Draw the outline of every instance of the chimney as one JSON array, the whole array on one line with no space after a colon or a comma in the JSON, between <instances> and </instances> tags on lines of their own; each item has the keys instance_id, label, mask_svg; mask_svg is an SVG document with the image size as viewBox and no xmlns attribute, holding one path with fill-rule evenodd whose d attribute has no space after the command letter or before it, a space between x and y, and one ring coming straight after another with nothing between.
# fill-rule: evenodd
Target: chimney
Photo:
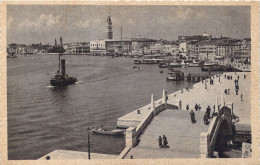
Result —
<instances>
[{"instance_id":1,"label":"chimney","mask_svg":"<svg viewBox=\"0 0 260 165\"><path fill-rule=\"evenodd\" d=\"M61 59L62 71L62 77L65 78L65 59Z\"/></svg>"}]
</instances>

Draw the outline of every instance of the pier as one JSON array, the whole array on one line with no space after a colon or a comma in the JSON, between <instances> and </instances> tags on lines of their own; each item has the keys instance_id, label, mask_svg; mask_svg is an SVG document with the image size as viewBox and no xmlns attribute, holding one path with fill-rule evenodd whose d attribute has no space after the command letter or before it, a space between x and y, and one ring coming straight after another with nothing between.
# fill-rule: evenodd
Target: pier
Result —
<instances>
[{"instance_id":1,"label":"pier","mask_svg":"<svg viewBox=\"0 0 260 165\"><path fill-rule=\"evenodd\" d=\"M187 81L200 82L198 81L204 80L210 78L210 75L202 74L189 74L185 77Z\"/></svg>"}]
</instances>

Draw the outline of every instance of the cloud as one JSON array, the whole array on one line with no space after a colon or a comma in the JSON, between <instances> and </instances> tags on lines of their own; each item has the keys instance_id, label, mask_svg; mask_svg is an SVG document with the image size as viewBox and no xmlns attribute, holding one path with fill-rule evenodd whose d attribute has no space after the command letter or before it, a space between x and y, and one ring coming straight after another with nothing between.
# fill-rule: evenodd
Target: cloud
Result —
<instances>
[{"instance_id":1,"label":"cloud","mask_svg":"<svg viewBox=\"0 0 260 165\"><path fill-rule=\"evenodd\" d=\"M35 21L34 21L27 19L23 21L18 24L17 29L21 31L28 30L48 30L52 29L56 26L61 22L61 16L59 15L56 16L51 14L41 14L37 20Z\"/></svg>"},{"instance_id":2,"label":"cloud","mask_svg":"<svg viewBox=\"0 0 260 165\"><path fill-rule=\"evenodd\" d=\"M12 25L14 22L14 18L10 17L8 17L7 22L7 27L8 29L12 27Z\"/></svg>"},{"instance_id":3,"label":"cloud","mask_svg":"<svg viewBox=\"0 0 260 165\"><path fill-rule=\"evenodd\" d=\"M89 26L90 25L90 21L89 20L81 21L83 20L79 21L77 25L78 25L79 28L85 28Z\"/></svg>"},{"instance_id":4,"label":"cloud","mask_svg":"<svg viewBox=\"0 0 260 165\"><path fill-rule=\"evenodd\" d=\"M202 18L206 16L206 12L202 9L200 10L196 10L196 8L194 8L183 6L179 6L172 8L173 14L173 15L170 20L172 22L178 23L182 23L188 20L197 18L204 19Z\"/></svg>"}]
</instances>

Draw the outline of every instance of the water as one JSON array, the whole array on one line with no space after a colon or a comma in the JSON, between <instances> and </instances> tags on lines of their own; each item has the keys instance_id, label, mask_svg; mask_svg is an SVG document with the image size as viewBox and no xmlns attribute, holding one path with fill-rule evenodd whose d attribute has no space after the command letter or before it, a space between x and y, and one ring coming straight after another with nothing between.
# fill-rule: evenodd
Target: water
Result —
<instances>
[{"instance_id":1,"label":"water","mask_svg":"<svg viewBox=\"0 0 260 165\"><path fill-rule=\"evenodd\" d=\"M7 59L8 109L8 157L15 160L24 159L37 159L50 152L57 149L62 149L87 152L87 128L102 126L107 129L115 129L117 118L122 116L142 106L149 104L150 100L150 95L154 94L155 100L161 98L163 88L170 93L186 87L190 87L192 84L185 81L178 82L166 81L167 69L162 69L155 65L140 65L142 70L134 69L133 58L118 58L86 56L62 56L66 61L66 70L69 76L76 76L80 83L61 88L51 87L49 81L58 68L58 56L44 55L21 55L14 59ZM123 137L118 137L90 134L91 151L96 153L119 154L124 148L125 142ZM200 68L181 68L186 74L191 73L201 73ZM160 73L161 69L165 72Z\"/></svg>"}]
</instances>

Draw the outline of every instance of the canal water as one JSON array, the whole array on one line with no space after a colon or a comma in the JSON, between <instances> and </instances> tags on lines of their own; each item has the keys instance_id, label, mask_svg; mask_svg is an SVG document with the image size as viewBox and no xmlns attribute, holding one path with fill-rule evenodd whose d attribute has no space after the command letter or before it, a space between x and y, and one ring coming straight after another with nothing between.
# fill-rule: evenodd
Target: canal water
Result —
<instances>
[{"instance_id":1,"label":"canal water","mask_svg":"<svg viewBox=\"0 0 260 165\"><path fill-rule=\"evenodd\" d=\"M106 57L84 56L62 56L66 61L66 70L69 76L74 76L78 78L79 83L61 88L57 88L51 87L49 81L58 68L58 55L20 55L15 59L7 58L8 129L8 158L12 160L29 159L37 159L46 154L54 150L61 149L87 152L87 128L102 126L107 129L112 129L116 128L116 122L118 118L142 106L149 104L151 94L154 94L155 100L161 98L163 88L169 93L188 87L193 85L185 81L176 82L172 81L166 81L168 70L159 68L158 65L139 65L141 69L133 69L133 63L134 59L121 57L116 58ZM125 147L124 137L115 137L111 136L90 134L91 152L110 154L119 154ZM184 72L186 76L189 73L202 73L200 68L187 68L178 68ZM163 69L163 73L159 72Z\"/></svg>"}]
</instances>

